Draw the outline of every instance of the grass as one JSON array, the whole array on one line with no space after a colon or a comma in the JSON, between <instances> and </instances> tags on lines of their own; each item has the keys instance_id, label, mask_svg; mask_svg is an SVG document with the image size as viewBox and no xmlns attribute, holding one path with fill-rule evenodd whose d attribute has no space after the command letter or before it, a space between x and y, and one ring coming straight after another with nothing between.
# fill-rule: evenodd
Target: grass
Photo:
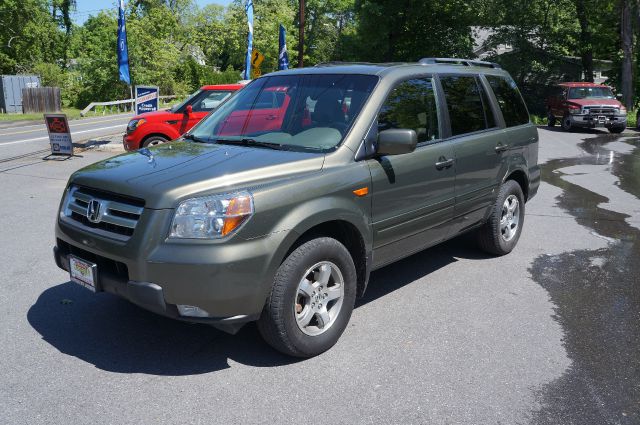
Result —
<instances>
[{"instance_id":1,"label":"grass","mask_svg":"<svg viewBox=\"0 0 640 425\"><path fill-rule=\"evenodd\" d=\"M0 122L27 121L43 121L43 113L22 114L18 113L0 113ZM102 106L98 106L87 114L87 118L96 116L109 115L125 112L119 110L115 107ZM61 112L62 113L66 114L69 120L82 118L80 114L81 109L73 108L63 108ZM165 109L170 107L180 100L173 100L169 102L161 102L158 109Z\"/></svg>"},{"instance_id":2,"label":"grass","mask_svg":"<svg viewBox=\"0 0 640 425\"><path fill-rule=\"evenodd\" d=\"M43 121L43 113L32 113L28 114L12 113L0 113L0 122L23 121ZM68 119L75 119L80 118L80 109L72 108L64 108L61 112L67 115Z\"/></svg>"}]
</instances>

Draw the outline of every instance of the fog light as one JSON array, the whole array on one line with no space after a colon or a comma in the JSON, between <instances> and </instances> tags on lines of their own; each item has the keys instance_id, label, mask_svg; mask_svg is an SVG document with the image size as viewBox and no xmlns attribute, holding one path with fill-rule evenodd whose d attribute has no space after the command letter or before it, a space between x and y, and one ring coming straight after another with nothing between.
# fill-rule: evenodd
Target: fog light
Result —
<instances>
[{"instance_id":1,"label":"fog light","mask_svg":"<svg viewBox=\"0 0 640 425\"><path fill-rule=\"evenodd\" d=\"M178 311L181 316L190 317L209 317L208 312L200 308L195 306L185 305L177 305Z\"/></svg>"}]
</instances>

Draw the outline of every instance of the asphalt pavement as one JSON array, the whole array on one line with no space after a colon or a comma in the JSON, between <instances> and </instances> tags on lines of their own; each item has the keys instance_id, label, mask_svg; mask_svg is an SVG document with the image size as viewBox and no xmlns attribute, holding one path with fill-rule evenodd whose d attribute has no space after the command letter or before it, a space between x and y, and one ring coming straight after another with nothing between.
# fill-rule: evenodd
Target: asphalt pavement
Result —
<instances>
[{"instance_id":1,"label":"asphalt pavement","mask_svg":"<svg viewBox=\"0 0 640 425\"><path fill-rule=\"evenodd\" d=\"M0 161L5 161L18 157L35 153L39 154L49 149L49 139L45 123L22 122L14 123L0 122ZM124 133L127 124L133 115L132 113L91 117L69 121L69 126L73 142L78 143L93 139L97 139Z\"/></svg>"},{"instance_id":2,"label":"asphalt pavement","mask_svg":"<svg viewBox=\"0 0 640 425\"><path fill-rule=\"evenodd\" d=\"M203 325L191 325L156 316L108 294L94 294L70 282L67 275L52 263L53 227L60 196L71 171L113 154L89 150L67 161L41 161L36 155L6 161L0 171L3 192L0 240L3 254L0 263L0 418L6 424L484 424L639 424L640 420L640 158L639 140L634 131L617 136L598 131L571 134L540 128L540 162L544 164L540 193L527 205L524 231L514 252L496 259L476 249L470 237L461 237L374 272L366 296L359 301L346 331L336 346L317 358L302 361L284 357L264 344L251 324L232 337Z\"/></svg>"}]
</instances>

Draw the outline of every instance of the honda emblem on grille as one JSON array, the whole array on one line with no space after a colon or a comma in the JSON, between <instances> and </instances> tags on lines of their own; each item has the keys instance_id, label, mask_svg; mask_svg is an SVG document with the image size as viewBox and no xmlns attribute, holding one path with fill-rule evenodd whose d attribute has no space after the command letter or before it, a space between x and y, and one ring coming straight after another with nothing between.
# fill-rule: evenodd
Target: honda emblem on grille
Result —
<instances>
[{"instance_id":1,"label":"honda emblem on grille","mask_svg":"<svg viewBox=\"0 0 640 425\"><path fill-rule=\"evenodd\" d=\"M89 221L93 223L99 223L101 219L101 209L102 205L101 205L100 201L93 199L88 203L87 208L86 216Z\"/></svg>"}]
</instances>

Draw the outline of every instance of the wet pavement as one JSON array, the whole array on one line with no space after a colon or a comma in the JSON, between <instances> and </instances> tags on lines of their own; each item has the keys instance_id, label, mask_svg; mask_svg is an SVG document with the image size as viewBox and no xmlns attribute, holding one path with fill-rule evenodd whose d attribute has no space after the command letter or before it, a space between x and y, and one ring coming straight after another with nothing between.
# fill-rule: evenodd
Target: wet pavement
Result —
<instances>
[{"instance_id":1,"label":"wet pavement","mask_svg":"<svg viewBox=\"0 0 640 425\"><path fill-rule=\"evenodd\" d=\"M640 146L640 139L633 135L619 136L597 133L579 135L583 138L574 157L554 159L541 166L543 181L563 190L556 198L558 206L574 217L578 224L592 230L594 235L606 239L607 247L598 249L582 249L554 255L542 255L533 262L530 271L534 280L547 290L555 307L554 319L561 325L564 333L564 347L572 364L563 376L542 387L539 395L542 408L534 413L533 424L640 424Z\"/></svg>"}]
</instances>

